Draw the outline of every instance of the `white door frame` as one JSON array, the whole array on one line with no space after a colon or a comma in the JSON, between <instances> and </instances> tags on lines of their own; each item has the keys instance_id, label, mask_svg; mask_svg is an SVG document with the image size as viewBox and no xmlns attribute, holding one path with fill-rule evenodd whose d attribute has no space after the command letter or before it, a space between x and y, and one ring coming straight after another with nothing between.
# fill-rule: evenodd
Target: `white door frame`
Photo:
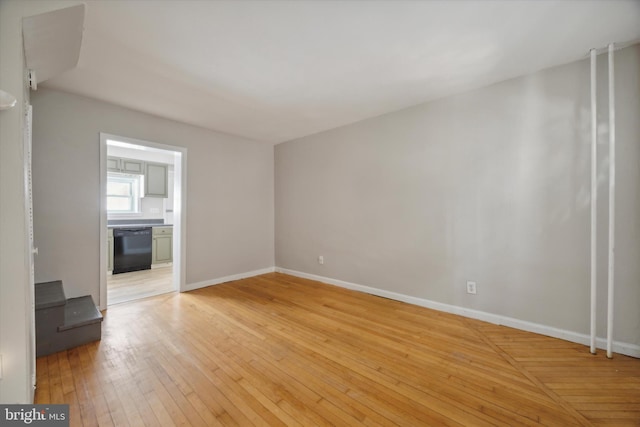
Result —
<instances>
[{"instance_id":1,"label":"white door frame","mask_svg":"<svg viewBox=\"0 0 640 427\"><path fill-rule=\"evenodd\" d=\"M33 199L32 182L32 141L33 111L32 106L27 102L25 106L24 127L24 138L23 142L24 156L24 174L25 206L27 238L26 257L28 262L29 276L27 295L28 300L27 323L29 330L28 355L30 363L30 380L29 389L31 401L33 400L36 384L36 355L37 351L35 325L35 264L34 255L38 252L34 245Z\"/></svg>"},{"instance_id":2,"label":"white door frame","mask_svg":"<svg viewBox=\"0 0 640 427\"><path fill-rule=\"evenodd\" d=\"M114 140L122 142L175 152L174 175L174 205L173 252L173 284L178 284L177 288L181 292L186 291L186 207L187 185L187 148L114 135L100 132L100 139L100 257L99 268L100 274L100 310L105 310L107 306L107 220L106 194L107 174L106 164L107 160L107 140Z\"/></svg>"}]
</instances>

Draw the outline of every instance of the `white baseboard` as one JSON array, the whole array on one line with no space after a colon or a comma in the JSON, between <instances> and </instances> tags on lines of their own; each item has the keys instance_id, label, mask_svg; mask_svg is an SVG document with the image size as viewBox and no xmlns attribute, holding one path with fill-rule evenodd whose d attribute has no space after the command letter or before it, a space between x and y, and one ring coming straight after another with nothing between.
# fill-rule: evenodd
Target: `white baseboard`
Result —
<instances>
[{"instance_id":1,"label":"white baseboard","mask_svg":"<svg viewBox=\"0 0 640 427\"><path fill-rule=\"evenodd\" d=\"M273 272L275 271L275 267L270 267L266 268L243 273L236 274L214 279L193 283L188 284L180 291L189 291L201 288L220 284L231 281L238 280Z\"/></svg>"},{"instance_id":2,"label":"white baseboard","mask_svg":"<svg viewBox=\"0 0 640 427\"><path fill-rule=\"evenodd\" d=\"M565 340L589 346L591 341L588 335L504 316L472 309L451 305L371 287L307 273L276 267L274 271L326 283L349 289L408 303L432 309L492 323ZM637 358L640 358L640 346L628 343L613 341L613 352ZM596 346L601 349L606 348L606 339L597 337Z\"/></svg>"},{"instance_id":3,"label":"white baseboard","mask_svg":"<svg viewBox=\"0 0 640 427\"><path fill-rule=\"evenodd\" d=\"M167 267L172 265L174 263L170 262L167 262L165 263L152 264L151 266L151 269L154 269Z\"/></svg>"}]
</instances>

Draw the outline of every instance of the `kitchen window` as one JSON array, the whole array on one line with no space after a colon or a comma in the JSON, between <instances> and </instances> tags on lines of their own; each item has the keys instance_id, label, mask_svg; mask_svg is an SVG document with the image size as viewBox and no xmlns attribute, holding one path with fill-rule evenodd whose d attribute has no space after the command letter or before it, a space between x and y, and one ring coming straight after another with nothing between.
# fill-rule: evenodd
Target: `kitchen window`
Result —
<instances>
[{"instance_id":1,"label":"kitchen window","mask_svg":"<svg viewBox=\"0 0 640 427\"><path fill-rule=\"evenodd\" d=\"M108 213L121 214L133 214L140 213L140 200L141 194L140 189L142 184L140 175L129 175L109 173L107 179L107 209Z\"/></svg>"}]
</instances>

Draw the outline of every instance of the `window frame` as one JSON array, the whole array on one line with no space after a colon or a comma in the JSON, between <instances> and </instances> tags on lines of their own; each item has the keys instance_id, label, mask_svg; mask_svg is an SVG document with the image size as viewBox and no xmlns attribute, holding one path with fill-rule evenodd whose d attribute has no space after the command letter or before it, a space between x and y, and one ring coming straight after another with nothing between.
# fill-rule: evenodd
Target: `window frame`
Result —
<instances>
[{"instance_id":1,"label":"window frame","mask_svg":"<svg viewBox=\"0 0 640 427\"><path fill-rule=\"evenodd\" d=\"M108 172L107 176L106 197L106 202L107 212L109 216L120 215L124 216L129 215L141 215L141 202L140 198L142 197L140 189L142 183L140 175ZM130 184L130 195L109 194L109 184L111 181ZM130 200L129 205L132 209L124 210L109 209L109 198L120 198Z\"/></svg>"}]
</instances>

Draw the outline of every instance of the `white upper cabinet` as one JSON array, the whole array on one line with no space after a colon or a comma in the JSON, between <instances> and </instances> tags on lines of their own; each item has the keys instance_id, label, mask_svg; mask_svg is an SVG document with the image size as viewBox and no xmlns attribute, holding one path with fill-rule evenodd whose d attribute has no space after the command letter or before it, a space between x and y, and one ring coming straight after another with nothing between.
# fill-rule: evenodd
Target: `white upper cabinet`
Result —
<instances>
[{"instance_id":1,"label":"white upper cabinet","mask_svg":"<svg viewBox=\"0 0 640 427\"><path fill-rule=\"evenodd\" d=\"M138 174L144 174L144 166L145 162L138 160L126 159L122 158L121 161L121 171L125 173Z\"/></svg>"},{"instance_id":2,"label":"white upper cabinet","mask_svg":"<svg viewBox=\"0 0 640 427\"><path fill-rule=\"evenodd\" d=\"M107 160L107 170L113 172L120 172L120 158L114 157L108 157Z\"/></svg>"},{"instance_id":3,"label":"white upper cabinet","mask_svg":"<svg viewBox=\"0 0 640 427\"><path fill-rule=\"evenodd\" d=\"M145 185L145 197L149 197L168 198L168 165L166 164L146 162Z\"/></svg>"},{"instance_id":4,"label":"white upper cabinet","mask_svg":"<svg viewBox=\"0 0 640 427\"><path fill-rule=\"evenodd\" d=\"M147 162L141 160L107 156L107 170L110 172L115 172L131 174L144 175L145 178L144 183L145 190L144 197L166 198L169 196L168 185L168 173L169 165L161 163Z\"/></svg>"},{"instance_id":5,"label":"white upper cabinet","mask_svg":"<svg viewBox=\"0 0 640 427\"><path fill-rule=\"evenodd\" d=\"M107 170L110 172L116 172L134 174L139 174L141 175L145 173L145 167L144 169L145 162L140 160L129 159L109 156L107 159Z\"/></svg>"}]
</instances>

